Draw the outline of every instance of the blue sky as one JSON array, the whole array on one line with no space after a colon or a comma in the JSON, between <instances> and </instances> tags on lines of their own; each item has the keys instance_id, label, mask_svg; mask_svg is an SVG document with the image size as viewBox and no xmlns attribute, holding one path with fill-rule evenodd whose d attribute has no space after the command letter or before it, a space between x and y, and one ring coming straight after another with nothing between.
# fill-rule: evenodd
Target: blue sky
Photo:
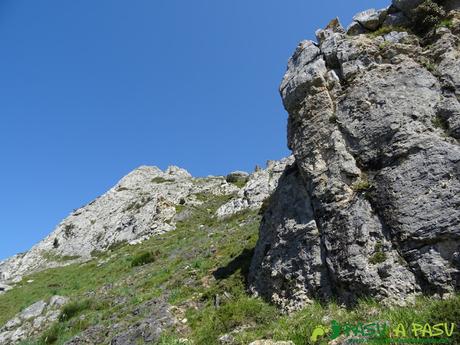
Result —
<instances>
[{"instance_id":1,"label":"blue sky","mask_svg":"<svg viewBox=\"0 0 460 345\"><path fill-rule=\"evenodd\" d=\"M382 8L390 1L231 0L79 0L0 0L0 149L1 159L0 180L3 184L0 195L1 242L0 259L25 250L51 232L57 223L74 209L87 203L108 189L127 173L139 165L156 165L163 169L172 164L184 167L196 176L224 174L233 170L252 170L256 164L264 165L266 160L280 158L289 154L286 145L286 115L277 90L288 59L300 40L314 37L314 31L337 15L346 26L356 12L372 7Z\"/></svg>"}]
</instances>

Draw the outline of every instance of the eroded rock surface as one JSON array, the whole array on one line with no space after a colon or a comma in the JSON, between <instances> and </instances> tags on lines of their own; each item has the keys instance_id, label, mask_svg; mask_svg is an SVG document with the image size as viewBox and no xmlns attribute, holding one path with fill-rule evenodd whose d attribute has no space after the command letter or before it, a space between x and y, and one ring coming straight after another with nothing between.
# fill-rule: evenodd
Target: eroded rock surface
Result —
<instances>
[{"instance_id":1,"label":"eroded rock surface","mask_svg":"<svg viewBox=\"0 0 460 345\"><path fill-rule=\"evenodd\" d=\"M252 291L267 298L288 310L301 307L311 300L336 298L344 303L354 303L358 298L367 296L394 303L403 303L420 293L443 296L457 290L460 285L460 151L458 139L460 77L460 14L454 10L448 14L449 27L435 26L425 34L417 36L409 32L385 30L380 34L366 34L387 24L389 19L403 18L422 1L394 1L393 7L383 10L368 10L354 17L355 26L347 35L337 19L315 34L319 42L301 41L290 61L279 91L289 115L288 126L288 143L296 161L285 170L263 219L249 278Z\"/></svg>"}]
</instances>

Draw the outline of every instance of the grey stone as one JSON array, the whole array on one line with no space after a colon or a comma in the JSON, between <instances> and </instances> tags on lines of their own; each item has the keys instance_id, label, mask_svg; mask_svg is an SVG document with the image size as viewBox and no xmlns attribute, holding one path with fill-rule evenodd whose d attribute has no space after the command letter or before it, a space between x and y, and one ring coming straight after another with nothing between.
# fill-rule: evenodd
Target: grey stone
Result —
<instances>
[{"instance_id":1,"label":"grey stone","mask_svg":"<svg viewBox=\"0 0 460 345\"><path fill-rule=\"evenodd\" d=\"M388 42L395 43L399 43L409 36L407 32L401 32L393 31L383 36L385 41Z\"/></svg>"},{"instance_id":2,"label":"grey stone","mask_svg":"<svg viewBox=\"0 0 460 345\"><path fill-rule=\"evenodd\" d=\"M220 218L224 218L245 210L255 210L260 208L264 202L271 194L278 184L278 181L286 166L293 162L293 156L277 161L269 161L266 168L255 172L248 176L246 185L239 191L237 197L223 205L216 211L216 215Z\"/></svg>"},{"instance_id":3,"label":"grey stone","mask_svg":"<svg viewBox=\"0 0 460 345\"><path fill-rule=\"evenodd\" d=\"M347 36L330 28L317 31L320 55L299 65L291 62L281 85L281 95L288 114L288 145L295 157L295 162L286 168L263 216L259 237L249 274L249 284L252 292L273 302L288 311L300 308L314 299L327 300L333 298L350 305L363 297L372 297L387 303L405 304L421 293L440 296L449 295L460 288L460 150L458 142L460 76L459 31L454 28L436 28L429 46L421 47L420 39L406 32L393 32L377 37L367 35ZM395 1L394 5L406 11L416 5L412 2ZM426 59L436 62L436 73L426 67ZM331 73L340 77L331 83ZM371 10L366 16L376 14Z\"/></svg>"},{"instance_id":4,"label":"grey stone","mask_svg":"<svg viewBox=\"0 0 460 345\"><path fill-rule=\"evenodd\" d=\"M38 301L30 306L20 313L19 317L24 320L30 320L42 315L43 312L47 305L47 303L43 301Z\"/></svg>"},{"instance_id":5,"label":"grey stone","mask_svg":"<svg viewBox=\"0 0 460 345\"><path fill-rule=\"evenodd\" d=\"M92 326L85 330L80 334L65 343L65 345L91 345L103 343L107 334L107 330L101 325L95 325L97 326Z\"/></svg>"},{"instance_id":6,"label":"grey stone","mask_svg":"<svg viewBox=\"0 0 460 345\"><path fill-rule=\"evenodd\" d=\"M22 324L22 320L18 317L16 317L8 321L2 329L8 330L9 331L14 329L18 327Z\"/></svg>"},{"instance_id":7,"label":"grey stone","mask_svg":"<svg viewBox=\"0 0 460 345\"><path fill-rule=\"evenodd\" d=\"M24 340L35 336L50 326L53 322L57 321L60 314L61 314L60 307L62 307L62 302L67 301L67 298L59 296L53 296L49 304L43 301L38 301L19 313L5 324L0 330L0 344L11 345L16 344Z\"/></svg>"},{"instance_id":8,"label":"grey stone","mask_svg":"<svg viewBox=\"0 0 460 345\"><path fill-rule=\"evenodd\" d=\"M366 29L359 23L355 21L353 21L347 28L347 35L351 35L352 36L361 34L366 32Z\"/></svg>"},{"instance_id":9,"label":"grey stone","mask_svg":"<svg viewBox=\"0 0 460 345\"><path fill-rule=\"evenodd\" d=\"M365 28L373 31L377 29L383 22L386 16L386 10L382 10L378 11L374 9L370 9L359 13L353 17L353 21L357 22L363 26Z\"/></svg>"},{"instance_id":10,"label":"grey stone","mask_svg":"<svg viewBox=\"0 0 460 345\"><path fill-rule=\"evenodd\" d=\"M131 326L127 330L116 336L111 340L111 345L135 345L140 343L138 342L153 343L157 342L164 330L170 327L174 324L174 319L169 311L169 307L163 300L151 300L140 306L134 313L141 314L145 310L149 312L149 316L139 321L135 324Z\"/></svg>"},{"instance_id":11,"label":"grey stone","mask_svg":"<svg viewBox=\"0 0 460 345\"><path fill-rule=\"evenodd\" d=\"M219 343L223 345L231 345L235 343L235 339L234 338L231 334L225 334L220 337L219 338Z\"/></svg>"},{"instance_id":12,"label":"grey stone","mask_svg":"<svg viewBox=\"0 0 460 345\"><path fill-rule=\"evenodd\" d=\"M66 304L69 300L69 298L62 296L55 295L50 298L49 305L50 308L59 308Z\"/></svg>"},{"instance_id":13,"label":"grey stone","mask_svg":"<svg viewBox=\"0 0 460 345\"><path fill-rule=\"evenodd\" d=\"M227 182L231 182L235 180L241 179L245 179L249 178L249 173L242 171L235 171L230 173L226 176L226 178Z\"/></svg>"},{"instance_id":14,"label":"grey stone","mask_svg":"<svg viewBox=\"0 0 460 345\"><path fill-rule=\"evenodd\" d=\"M12 287L8 285L4 284L1 284L0 282L0 294L4 293L12 289Z\"/></svg>"}]
</instances>

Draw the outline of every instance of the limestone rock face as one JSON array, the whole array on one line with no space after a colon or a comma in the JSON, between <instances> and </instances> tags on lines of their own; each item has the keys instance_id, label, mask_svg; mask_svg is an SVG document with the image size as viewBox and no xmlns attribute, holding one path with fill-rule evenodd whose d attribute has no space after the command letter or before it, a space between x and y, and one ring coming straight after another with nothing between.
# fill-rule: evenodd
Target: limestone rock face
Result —
<instances>
[{"instance_id":1,"label":"limestone rock face","mask_svg":"<svg viewBox=\"0 0 460 345\"><path fill-rule=\"evenodd\" d=\"M449 14L450 26L433 28L423 37L404 32L382 31L382 35L362 35L363 30L377 30L391 16L395 18L419 5L417 1L394 1L391 11L366 11L353 18L364 29L347 34L336 19L323 30L316 31L318 42L304 41L297 47L279 89L288 114L288 143L296 161L285 169L264 216L249 278L252 291L269 299L286 309L296 309L315 299L337 298L341 302L352 304L359 298L368 296L394 303L403 303L420 293L443 296L460 288L460 149L459 145L460 97L460 14L454 11Z\"/></svg>"},{"instance_id":2,"label":"limestone rock face","mask_svg":"<svg viewBox=\"0 0 460 345\"><path fill-rule=\"evenodd\" d=\"M250 180L242 189L222 176L217 177L193 178L186 170L173 166L164 171L156 167L142 166L121 179L112 189L87 205L76 210L59 224L52 233L26 253L17 255L0 263L0 294L11 289L11 285L21 280L22 276L44 269L90 259L95 252L108 250L120 243L136 244L152 236L173 230L177 221L183 216L177 210L179 205L202 205L199 195L234 195L238 201L219 212L219 216L235 213L250 208L260 207L263 201L276 186L277 181L287 163L279 162L270 162L267 169L258 171L251 175L241 172L235 173L231 176Z\"/></svg>"},{"instance_id":3,"label":"limestone rock face","mask_svg":"<svg viewBox=\"0 0 460 345\"><path fill-rule=\"evenodd\" d=\"M291 156L278 161L269 161L266 169L256 171L247 177L248 181L238 192L237 197L231 200L227 203L221 206L217 211L217 216L221 218L227 217L248 209L257 209L261 207L263 203L273 192L277 186L280 177L287 165L291 164L295 158Z\"/></svg>"}]
</instances>

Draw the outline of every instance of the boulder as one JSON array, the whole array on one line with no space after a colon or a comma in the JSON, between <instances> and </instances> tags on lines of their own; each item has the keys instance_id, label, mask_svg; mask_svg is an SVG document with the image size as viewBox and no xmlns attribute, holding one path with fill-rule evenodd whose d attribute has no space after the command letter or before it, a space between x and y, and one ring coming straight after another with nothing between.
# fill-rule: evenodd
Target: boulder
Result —
<instances>
[{"instance_id":1,"label":"boulder","mask_svg":"<svg viewBox=\"0 0 460 345\"><path fill-rule=\"evenodd\" d=\"M353 21L357 22L363 26L365 28L372 31L376 30L382 24L385 19L387 12L386 10L380 10L370 9L365 11L364 11L357 14L353 17Z\"/></svg>"},{"instance_id":2,"label":"boulder","mask_svg":"<svg viewBox=\"0 0 460 345\"><path fill-rule=\"evenodd\" d=\"M44 301L38 301L30 306L20 313L19 317L22 319L27 321L35 318L41 315L47 305L48 304Z\"/></svg>"}]
</instances>

